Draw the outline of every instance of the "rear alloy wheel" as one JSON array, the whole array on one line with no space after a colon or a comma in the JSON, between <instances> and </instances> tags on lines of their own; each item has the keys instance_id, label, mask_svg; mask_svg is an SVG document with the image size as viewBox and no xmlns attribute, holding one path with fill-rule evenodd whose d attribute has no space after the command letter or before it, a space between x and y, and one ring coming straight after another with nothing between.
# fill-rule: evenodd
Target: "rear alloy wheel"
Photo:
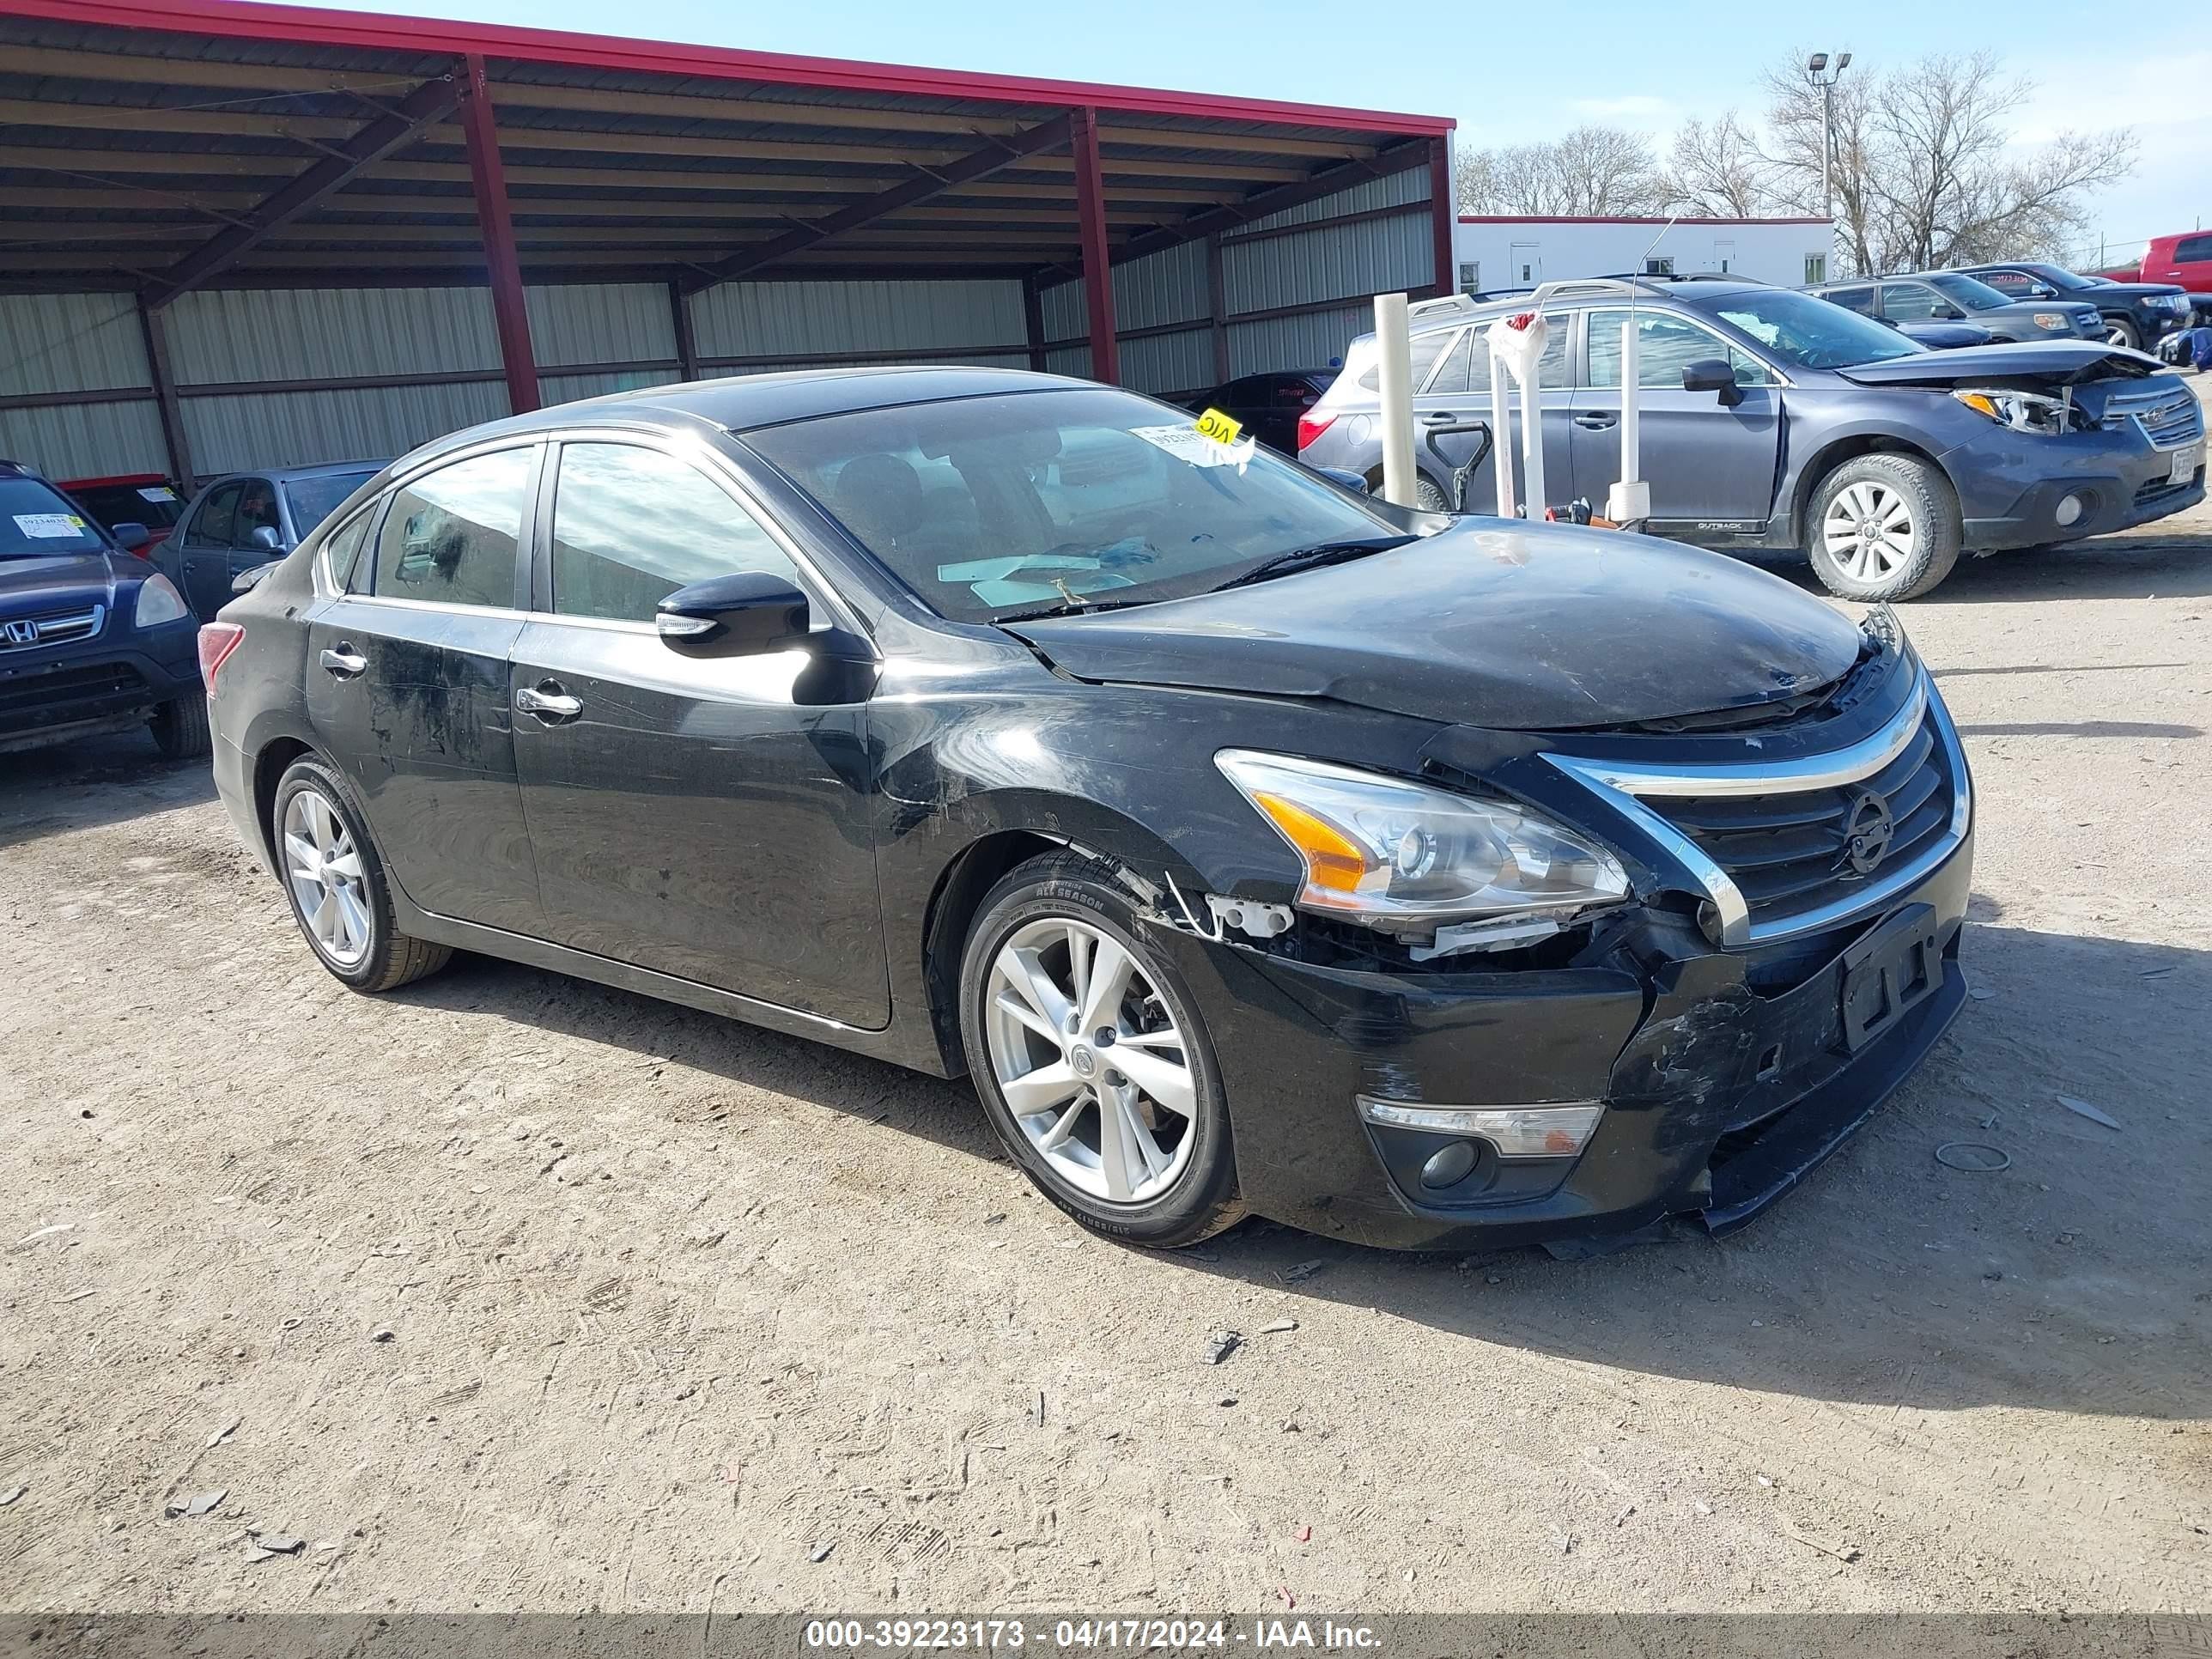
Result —
<instances>
[{"instance_id":1,"label":"rear alloy wheel","mask_svg":"<svg viewBox=\"0 0 2212 1659\"><path fill-rule=\"evenodd\" d=\"M2124 319L2107 319L2105 337L2109 345L2130 349L2139 349L2141 346L2140 334L2131 323Z\"/></svg>"},{"instance_id":2,"label":"rear alloy wheel","mask_svg":"<svg viewBox=\"0 0 2212 1659\"><path fill-rule=\"evenodd\" d=\"M994 888L968 945L963 971L963 1032L979 1093L1008 1152L1048 1196L1090 1229L1127 1242L1163 1248L1196 1243L1239 1218L1225 1102L1193 1002L1168 963L1136 939L1133 918L1099 866L1065 854L1030 861Z\"/></svg>"},{"instance_id":3,"label":"rear alloy wheel","mask_svg":"<svg viewBox=\"0 0 2212 1659\"><path fill-rule=\"evenodd\" d=\"M1869 603L1905 601L1933 589L1949 574L1959 556L1962 537L1956 502L1948 482L1930 463L1913 456L1877 453L1847 460L1824 481L1809 514L1808 555L1823 586L1839 597Z\"/></svg>"},{"instance_id":4,"label":"rear alloy wheel","mask_svg":"<svg viewBox=\"0 0 2212 1659\"><path fill-rule=\"evenodd\" d=\"M355 989L372 993L390 990L434 971L450 959L451 949L404 934L398 929L380 860L335 775L318 760L301 759L289 768L278 782L271 815L278 866L296 922L318 957L332 974Z\"/></svg>"}]
</instances>

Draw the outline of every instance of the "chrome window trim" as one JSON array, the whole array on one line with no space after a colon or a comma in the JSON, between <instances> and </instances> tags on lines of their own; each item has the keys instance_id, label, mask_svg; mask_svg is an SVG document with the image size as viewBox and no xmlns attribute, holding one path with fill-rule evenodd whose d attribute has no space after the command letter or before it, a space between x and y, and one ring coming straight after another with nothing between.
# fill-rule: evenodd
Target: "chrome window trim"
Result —
<instances>
[{"instance_id":1,"label":"chrome window trim","mask_svg":"<svg viewBox=\"0 0 2212 1659\"><path fill-rule=\"evenodd\" d=\"M1879 907L1935 873L1965 841L1972 824L1972 782L1955 727L1922 667L1905 706L1880 731L1846 749L1800 761L1753 764L1725 769L1668 763L1633 767L1547 751L1543 758L1591 789L1669 851L1704 888L1717 917L1717 944L1732 950L1757 946L1821 931ZM1743 895L1729 876L1685 832L1644 804L1645 799L1692 796L1743 797L1844 787L1878 772L1905 750L1930 719L1950 769L1954 799L1951 822L1940 839L1915 857L1843 898L1799 913L1753 923Z\"/></svg>"}]
</instances>

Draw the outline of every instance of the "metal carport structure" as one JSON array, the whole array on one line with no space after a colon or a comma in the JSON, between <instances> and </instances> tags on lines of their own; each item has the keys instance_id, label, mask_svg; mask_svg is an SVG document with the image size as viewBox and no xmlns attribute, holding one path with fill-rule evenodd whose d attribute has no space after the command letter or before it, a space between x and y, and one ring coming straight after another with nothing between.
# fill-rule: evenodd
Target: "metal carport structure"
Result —
<instances>
[{"instance_id":1,"label":"metal carport structure","mask_svg":"<svg viewBox=\"0 0 2212 1659\"><path fill-rule=\"evenodd\" d=\"M1251 370L1321 362L1363 325L1364 300L1378 290L1446 291L1451 274L1449 119L217 0L0 0L0 453L83 473L160 466L183 480L224 468L391 452L470 421L623 386L801 364L923 360L1029 364L1164 392L1194 390Z\"/></svg>"}]
</instances>

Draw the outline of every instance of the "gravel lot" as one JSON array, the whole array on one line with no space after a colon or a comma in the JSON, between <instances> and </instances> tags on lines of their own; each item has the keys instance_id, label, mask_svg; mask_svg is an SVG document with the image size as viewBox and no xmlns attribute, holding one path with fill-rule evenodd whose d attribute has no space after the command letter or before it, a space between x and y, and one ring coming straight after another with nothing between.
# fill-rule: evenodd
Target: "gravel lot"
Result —
<instances>
[{"instance_id":1,"label":"gravel lot","mask_svg":"<svg viewBox=\"0 0 2212 1659\"><path fill-rule=\"evenodd\" d=\"M165 765L135 738L0 764L0 1609L2205 1609L2212 1575L2211 879L2212 513L2140 535L1972 564L1905 614L1961 722L1982 790L1970 1006L1927 1067L1856 1140L1757 1226L1717 1244L1695 1231L1598 1261L1396 1257L1252 1224L1189 1256L1152 1258L1082 1236L1000 1162L966 1088L631 996L477 958L385 1000L354 997L316 967L195 768ZM1960 1174L1931 1156L1960 1138L2001 1146L2008 1171ZM247 1528L303 1538L299 1555L261 1558ZM222 1492L210 1514L167 1519L169 1501ZM1216 1327L1247 1339L1218 1368L1205 1360Z\"/></svg>"}]
</instances>

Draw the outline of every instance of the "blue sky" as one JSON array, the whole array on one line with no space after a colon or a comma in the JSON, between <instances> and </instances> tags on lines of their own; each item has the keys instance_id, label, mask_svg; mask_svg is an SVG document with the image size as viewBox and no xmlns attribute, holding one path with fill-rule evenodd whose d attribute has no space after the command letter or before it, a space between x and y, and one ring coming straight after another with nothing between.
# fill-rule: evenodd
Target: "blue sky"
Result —
<instances>
[{"instance_id":1,"label":"blue sky","mask_svg":"<svg viewBox=\"0 0 2212 1659\"><path fill-rule=\"evenodd\" d=\"M2014 118L2023 137L2131 124L2143 143L2136 174L2093 204L2093 230L2119 244L2196 226L2212 213L2212 51L2098 44L2098 36L2142 40L2141 29L2097 30L2094 9L2050 0L1951 7L1880 0L1832 9L1849 27L1817 23L1807 9L1772 3L1681 6L1594 0L1520 15L1474 6L1377 12L1341 1L1207 5L1198 0L1115 0L1112 5L858 0L768 5L686 0L635 0L612 9L601 0L407 0L374 9L794 52L1283 98L1456 116L1463 144L1486 145L1553 136L1585 119L1634 126L1662 138L1682 118L1759 106L1759 70L1797 49L1852 50L1856 67L1991 44L2039 89ZM1355 25L1375 15L1395 20L1390 32L1364 40ZM1418 40L1395 22L1420 16Z\"/></svg>"}]
</instances>

